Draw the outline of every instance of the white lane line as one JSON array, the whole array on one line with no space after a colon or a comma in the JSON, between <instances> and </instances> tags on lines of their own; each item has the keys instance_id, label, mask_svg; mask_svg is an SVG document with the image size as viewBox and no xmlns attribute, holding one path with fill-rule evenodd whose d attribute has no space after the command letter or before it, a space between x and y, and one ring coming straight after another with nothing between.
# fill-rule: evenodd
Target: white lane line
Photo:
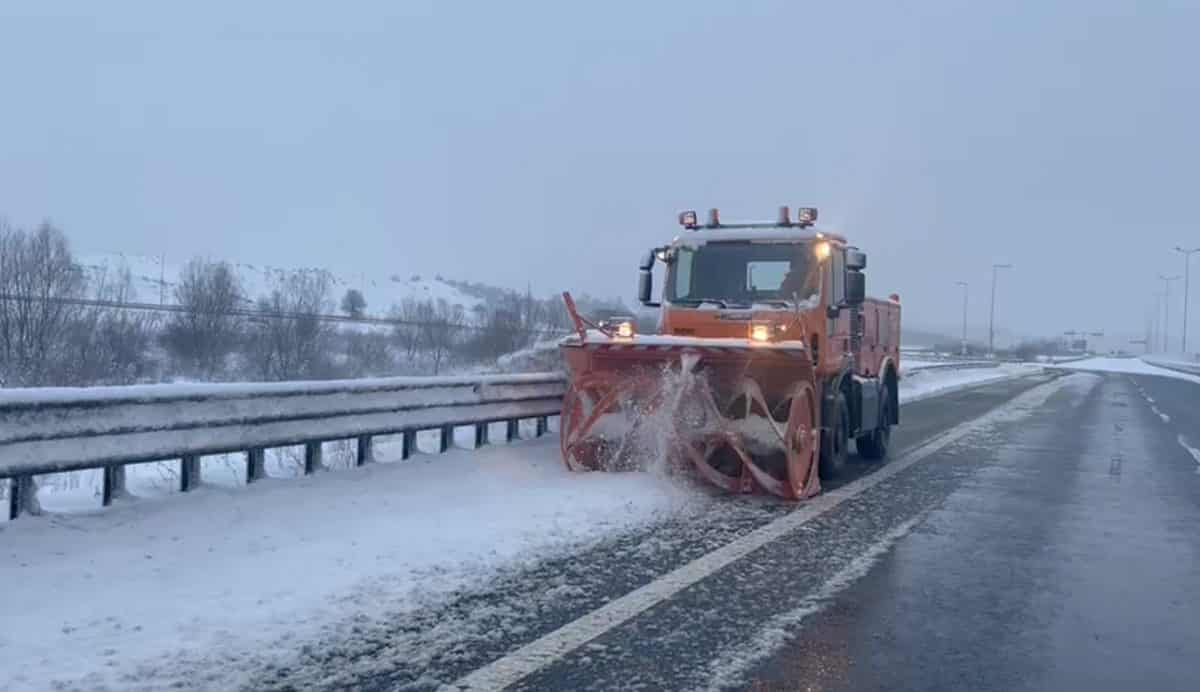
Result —
<instances>
[{"instance_id":1,"label":"white lane line","mask_svg":"<svg viewBox=\"0 0 1200 692\"><path fill-rule=\"evenodd\" d=\"M896 526L826 581L815 591L803 599L797 607L771 618L755 636L722 653L708 668L706 689L715 691L741 686L745 672L755 664L771 656L792 638L804 620L826 608L841 592L869 573L879 559L929 514L924 510L916 516Z\"/></svg>"},{"instance_id":2,"label":"white lane line","mask_svg":"<svg viewBox=\"0 0 1200 692\"><path fill-rule=\"evenodd\" d=\"M1177 435L1177 443L1189 452L1198 465L1200 465L1200 450L1189 445L1182 434ZM1198 466L1197 473L1200 474L1200 466Z\"/></svg>"},{"instance_id":3,"label":"white lane line","mask_svg":"<svg viewBox=\"0 0 1200 692\"><path fill-rule=\"evenodd\" d=\"M1170 423L1171 420L1170 416L1161 411L1156 405L1156 401L1137 384L1139 391L1154 413L1165 423Z\"/></svg>"},{"instance_id":4,"label":"white lane line","mask_svg":"<svg viewBox=\"0 0 1200 692\"><path fill-rule=\"evenodd\" d=\"M1081 376L1071 375L1038 385L982 416L957 426L884 466L879 471L808 501L791 512L611 602L485 666L440 689L447 690L500 690L557 661L588 642L619 626L721 569L896 475L924 459L970 434L996 424L1022 418L1041 405L1065 384Z\"/></svg>"}]
</instances>

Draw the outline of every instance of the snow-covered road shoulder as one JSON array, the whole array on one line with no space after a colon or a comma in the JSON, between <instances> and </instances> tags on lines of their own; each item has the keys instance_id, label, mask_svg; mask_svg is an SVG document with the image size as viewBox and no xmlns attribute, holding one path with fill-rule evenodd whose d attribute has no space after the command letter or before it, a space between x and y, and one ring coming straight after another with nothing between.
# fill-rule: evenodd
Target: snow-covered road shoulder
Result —
<instances>
[{"instance_id":1,"label":"snow-covered road shoulder","mask_svg":"<svg viewBox=\"0 0 1200 692\"><path fill-rule=\"evenodd\" d=\"M1001 364L994 367L976 367L965 369L934 369L912 368L906 369L900 384L899 398L901 403L910 403L970 387L1006 379L1034 374L1042 371L1041 365L1011 364Z\"/></svg>"},{"instance_id":2,"label":"snow-covered road shoulder","mask_svg":"<svg viewBox=\"0 0 1200 692\"><path fill-rule=\"evenodd\" d=\"M404 612L463 588L469 588L527 560L580 547L612 534L686 510L701 500L692 489L649 474L566 474L558 460L556 437L473 451L462 451L235 489L208 487L188 496L126 502L94 514L56 515L13 522L0 530L5 557L0 572L7 599L0 648L8 689L46 689L64 682L67 689L191 686L228 689L277 656L294 656L295 647L328 636L336 623Z\"/></svg>"}]
</instances>

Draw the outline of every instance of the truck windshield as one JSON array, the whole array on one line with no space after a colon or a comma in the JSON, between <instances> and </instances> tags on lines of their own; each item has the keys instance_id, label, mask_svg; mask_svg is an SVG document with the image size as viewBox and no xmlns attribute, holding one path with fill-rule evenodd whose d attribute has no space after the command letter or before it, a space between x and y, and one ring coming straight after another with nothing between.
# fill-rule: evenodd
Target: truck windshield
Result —
<instances>
[{"instance_id":1,"label":"truck windshield","mask_svg":"<svg viewBox=\"0 0 1200 692\"><path fill-rule=\"evenodd\" d=\"M819 265L813 257L810 243L777 243L721 242L702 245L697 248L680 248L670 266L666 284L666 297L669 302L698 305L707 302L727 305L748 306L755 303L791 303L797 295L802 303L819 293Z\"/></svg>"}]
</instances>

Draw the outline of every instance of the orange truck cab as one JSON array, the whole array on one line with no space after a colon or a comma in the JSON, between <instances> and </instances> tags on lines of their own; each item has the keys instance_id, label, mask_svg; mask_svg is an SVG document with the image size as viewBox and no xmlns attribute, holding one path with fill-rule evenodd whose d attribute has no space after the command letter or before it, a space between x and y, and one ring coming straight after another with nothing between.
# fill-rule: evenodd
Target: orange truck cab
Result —
<instances>
[{"instance_id":1,"label":"orange truck cab","mask_svg":"<svg viewBox=\"0 0 1200 692\"><path fill-rule=\"evenodd\" d=\"M794 221L784 206L775 222L723 224L714 208L702 224L694 211L683 212L678 219L685 230L669 244L647 252L640 265L639 301L646 306L660 308L658 334L699 339L739 339L754 343L803 341L811 357L813 380L819 394L821 439L820 468L822 478L834 477L843 470L849 440L856 439L860 456L879 459L887 454L891 426L899 422L900 298L874 299L865 297L866 254L839 235L816 228L817 209L800 208ZM652 272L656 263L665 264L665 281L656 300ZM772 382L763 382L769 400Z\"/></svg>"}]
</instances>

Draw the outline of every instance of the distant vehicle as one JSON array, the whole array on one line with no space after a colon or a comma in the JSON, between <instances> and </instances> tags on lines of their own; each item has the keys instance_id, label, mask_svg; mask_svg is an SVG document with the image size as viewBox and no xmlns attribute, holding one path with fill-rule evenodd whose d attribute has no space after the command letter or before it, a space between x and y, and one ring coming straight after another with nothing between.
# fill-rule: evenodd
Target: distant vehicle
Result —
<instances>
[{"instance_id":1,"label":"distant vehicle","mask_svg":"<svg viewBox=\"0 0 1200 692\"><path fill-rule=\"evenodd\" d=\"M563 403L561 444L564 463L573 470L612 470L639 466L648 443L662 447L672 467L690 467L713 483L732 492L763 491L794 500L819 493L821 478L834 478L844 470L852 438L861 457L880 460L888 454L891 427L899 422L900 298L868 299L864 291L867 256L840 235L816 229L817 209L801 207L794 222L785 206L775 222L725 224L714 208L703 225L693 210L679 214L684 232L669 244L649 251L640 263L639 299L644 306L661 308L657 334L639 334L632 317L593 323L579 314L569 294L563 294L577 331L560 345L572 381ZM655 300L652 276L657 262L666 266L660 300Z\"/></svg>"}]
</instances>

